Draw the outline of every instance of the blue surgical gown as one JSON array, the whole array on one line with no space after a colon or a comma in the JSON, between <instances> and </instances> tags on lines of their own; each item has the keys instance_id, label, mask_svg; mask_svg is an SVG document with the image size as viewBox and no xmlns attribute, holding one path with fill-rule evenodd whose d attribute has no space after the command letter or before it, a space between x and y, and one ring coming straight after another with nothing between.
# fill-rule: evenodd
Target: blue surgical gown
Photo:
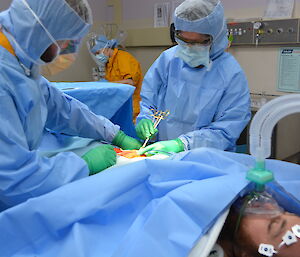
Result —
<instances>
[{"instance_id":1,"label":"blue surgical gown","mask_svg":"<svg viewBox=\"0 0 300 257\"><path fill-rule=\"evenodd\" d=\"M53 86L44 78L38 75L26 76L17 59L6 50L0 46L0 122L2 126L0 132L0 201L7 206L12 206L31 198L48 192L69 182L88 176L89 172L85 161L71 152L60 153L51 158L41 157L37 152L45 128L71 135L76 135L82 137L105 140L111 142L120 128L105 118L92 113L85 105L75 99L64 94Z\"/></svg>"},{"instance_id":2,"label":"blue surgical gown","mask_svg":"<svg viewBox=\"0 0 300 257\"><path fill-rule=\"evenodd\" d=\"M205 68L191 68L179 58L175 56L178 45L163 52L150 68L147 73L144 79L141 92L141 111L138 117L138 121L144 118L148 119L152 119L151 112L148 107L155 107L159 110L169 110L170 114L167 119L160 122L159 127L158 140L169 140L179 137L185 145L185 150L206 146L224 150L234 150L236 141L250 119L250 99L247 81L244 73L234 57L228 53L224 52L220 54L217 58L213 59L213 65L210 71Z\"/></svg>"},{"instance_id":3,"label":"blue surgical gown","mask_svg":"<svg viewBox=\"0 0 300 257\"><path fill-rule=\"evenodd\" d=\"M42 157L37 150L39 146L46 128L69 135L97 139L104 139L110 143L120 128L103 117L95 115L83 104L50 85L46 79L39 75L39 68L37 64L41 62L40 58L45 51L54 41L67 39L78 41L84 37L88 31L91 24L86 23L70 6L65 0L45 0L41 1L31 0L22 1L12 0L9 9L0 13L0 26L2 32L8 40L12 49L11 53L0 44L0 121L1 126L0 135L0 211L4 209L25 201L30 198L44 194L72 181L88 176L89 172L86 162L78 156L70 152L60 153L50 158Z\"/></svg>"}]
</instances>

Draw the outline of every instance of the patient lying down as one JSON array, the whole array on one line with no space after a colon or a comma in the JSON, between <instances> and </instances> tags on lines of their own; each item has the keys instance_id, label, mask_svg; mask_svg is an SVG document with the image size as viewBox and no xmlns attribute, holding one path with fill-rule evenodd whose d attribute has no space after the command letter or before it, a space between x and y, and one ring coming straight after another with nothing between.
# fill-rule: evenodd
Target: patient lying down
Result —
<instances>
[{"instance_id":1,"label":"patient lying down","mask_svg":"<svg viewBox=\"0 0 300 257\"><path fill-rule=\"evenodd\" d=\"M282 209L270 195L266 193L260 194L255 193L247 196L232 207L217 241L217 245L220 253L218 255L217 251L212 251L210 256L239 257L259 257L263 256L288 257L300 257L300 217L294 214L286 212Z\"/></svg>"}]
</instances>

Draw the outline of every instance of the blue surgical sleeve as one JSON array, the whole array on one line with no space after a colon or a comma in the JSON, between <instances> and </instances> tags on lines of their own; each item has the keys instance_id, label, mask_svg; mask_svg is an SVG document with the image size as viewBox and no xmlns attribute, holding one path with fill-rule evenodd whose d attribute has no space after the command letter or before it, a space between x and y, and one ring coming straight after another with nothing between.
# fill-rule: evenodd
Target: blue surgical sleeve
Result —
<instances>
[{"instance_id":1,"label":"blue surgical sleeve","mask_svg":"<svg viewBox=\"0 0 300 257\"><path fill-rule=\"evenodd\" d=\"M239 72L229 82L219 104L213 120L209 126L184 134L179 137L185 145L187 151L188 150L200 147L210 147L223 150L235 150L235 143L243 129L245 128L249 121L251 116L250 105L250 100L246 77L243 72Z\"/></svg>"},{"instance_id":2,"label":"blue surgical sleeve","mask_svg":"<svg viewBox=\"0 0 300 257\"><path fill-rule=\"evenodd\" d=\"M15 103L8 92L0 91L0 109L5 111L0 111L0 122L2 126L0 133L0 201L9 207L25 201L30 198L44 194L72 181L88 176L89 172L86 162L76 155L70 152L61 153L51 158L42 157L38 155L37 151L30 149L27 140L20 115L16 110Z\"/></svg>"},{"instance_id":3,"label":"blue surgical sleeve","mask_svg":"<svg viewBox=\"0 0 300 257\"><path fill-rule=\"evenodd\" d=\"M152 119L152 113L150 109L153 107L157 109L161 108L161 102L163 102L164 93L161 93L161 88L167 88L168 66L169 61L163 53L153 64L149 69L143 81L141 92L140 113L137 118L137 123L142 119Z\"/></svg>"},{"instance_id":4,"label":"blue surgical sleeve","mask_svg":"<svg viewBox=\"0 0 300 257\"><path fill-rule=\"evenodd\" d=\"M87 106L74 98L63 93L58 89L53 86L43 77L43 88L48 109L49 110L46 125L47 128L70 135L103 140L108 142L112 142L120 127L114 124L105 117L92 113Z\"/></svg>"}]
</instances>

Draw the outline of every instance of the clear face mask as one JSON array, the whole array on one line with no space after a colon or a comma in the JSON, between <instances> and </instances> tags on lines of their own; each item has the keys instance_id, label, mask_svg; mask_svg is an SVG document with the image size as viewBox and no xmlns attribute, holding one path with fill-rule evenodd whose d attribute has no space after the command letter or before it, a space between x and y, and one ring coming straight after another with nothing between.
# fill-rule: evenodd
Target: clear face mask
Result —
<instances>
[{"instance_id":1,"label":"clear face mask","mask_svg":"<svg viewBox=\"0 0 300 257\"><path fill-rule=\"evenodd\" d=\"M241 220L243 216L249 215L256 216L254 215L264 216L268 218L273 218L283 214L284 210L280 207L272 196L266 192L258 192L254 191L250 193L244 198L245 199L239 201L235 204L235 208L239 214L238 220L235 229L235 234L236 234L239 228Z\"/></svg>"},{"instance_id":2,"label":"clear face mask","mask_svg":"<svg viewBox=\"0 0 300 257\"><path fill-rule=\"evenodd\" d=\"M280 215L284 213L284 211L278 204L272 196L266 192L256 193L258 192L253 192L249 198L250 198L248 201L243 213L243 215L255 215L266 216L272 218Z\"/></svg>"},{"instance_id":3,"label":"clear face mask","mask_svg":"<svg viewBox=\"0 0 300 257\"><path fill-rule=\"evenodd\" d=\"M256 215L261 217L270 218L274 218L279 216L283 214L284 210L280 207L274 198L268 193L264 191L265 192L253 192L249 194L246 198L244 202L237 203L236 208L240 209L240 213L237 226L236 227L236 232L237 232L242 215L243 216L249 215L254 216ZM285 245L288 246L297 242L300 237L300 225L294 225L291 229L286 232L282 238L282 242L276 247L270 244L266 244L262 243L259 245L258 252L262 255L271 257L279 252L281 247Z\"/></svg>"}]
</instances>

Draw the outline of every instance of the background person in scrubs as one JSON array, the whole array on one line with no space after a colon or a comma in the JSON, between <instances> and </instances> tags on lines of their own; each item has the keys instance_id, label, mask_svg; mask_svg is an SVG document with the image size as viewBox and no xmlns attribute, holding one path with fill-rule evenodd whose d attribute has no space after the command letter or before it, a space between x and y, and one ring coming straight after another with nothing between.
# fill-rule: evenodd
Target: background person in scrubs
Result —
<instances>
[{"instance_id":1,"label":"background person in scrubs","mask_svg":"<svg viewBox=\"0 0 300 257\"><path fill-rule=\"evenodd\" d=\"M247 81L244 72L233 56L225 51L228 45L226 22L224 16L223 4L218 0L186 0L176 8L174 17L175 29L175 37L178 45L163 52L150 68L145 76L142 86L141 95L141 111L137 119L136 133L143 140L157 133L157 140L161 141L147 147L140 151L141 154L151 150L161 150L171 152L178 152L206 146L224 150L234 151L237 139L247 124L250 118L250 99ZM158 127L158 131L153 127L151 107L164 111L169 110L170 114L166 120L161 121Z\"/></svg>"},{"instance_id":2,"label":"background person in scrubs","mask_svg":"<svg viewBox=\"0 0 300 257\"><path fill-rule=\"evenodd\" d=\"M118 43L116 39L108 40L104 35L100 35L96 40L96 44L91 50L92 54L94 54L97 60L97 64L105 66L105 79L111 82L128 84L134 86L135 90L133 96L133 114L134 122L140 110L139 104L141 99L140 94L142 82L143 78L141 69L140 64L131 54L125 51L121 50L117 48Z\"/></svg>"},{"instance_id":3,"label":"background person in scrubs","mask_svg":"<svg viewBox=\"0 0 300 257\"><path fill-rule=\"evenodd\" d=\"M69 135L107 141L125 149L140 148L140 143L136 140L125 135L118 126L113 124L108 120L89 111L87 106L68 96L52 86L46 79L39 74L39 66L52 62L63 50L64 45L71 45L74 52L77 52L82 39L86 34L91 26L92 20L90 9L86 0L13 0L9 9L0 14L0 78L0 124L0 209L4 209L25 201L30 198L44 194L65 184L98 172L116 163L116 155L111 145L103 145L91 150L81 158L73 153L69 152L62 152L50 158L40 156L37 150L40 144L46 128Z\"/></svg>"}]
</instances>

